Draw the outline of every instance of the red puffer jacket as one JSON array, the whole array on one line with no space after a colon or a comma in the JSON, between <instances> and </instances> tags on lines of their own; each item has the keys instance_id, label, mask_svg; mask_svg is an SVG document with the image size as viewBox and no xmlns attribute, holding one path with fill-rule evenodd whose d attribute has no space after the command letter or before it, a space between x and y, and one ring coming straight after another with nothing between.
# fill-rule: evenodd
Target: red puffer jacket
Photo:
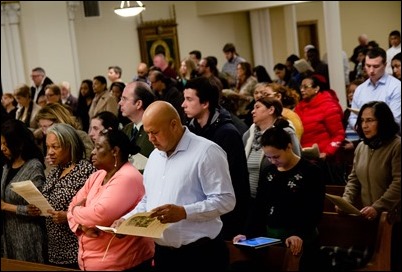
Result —
<instances>
[{"instance_id":1,"label":"red puffer jacket","mask_svg":"<svg viewBox=\"0 0 402 272\"><path fill-rule=\"evenodd\" d=\"M320 152L325 153L329 156L333 156L339 147L340 147L341 143L345 138L345 132L342 124L343 112L341 105L339 103L335 93L333 90L320 91L314 98L307 102L303 100L298 103L295 108L295 112L299 115L302 121L304 129L304 132L301 139L301 143L302 147L310 147L315 143L319 145Z\"/></svg>"}]
</instances>

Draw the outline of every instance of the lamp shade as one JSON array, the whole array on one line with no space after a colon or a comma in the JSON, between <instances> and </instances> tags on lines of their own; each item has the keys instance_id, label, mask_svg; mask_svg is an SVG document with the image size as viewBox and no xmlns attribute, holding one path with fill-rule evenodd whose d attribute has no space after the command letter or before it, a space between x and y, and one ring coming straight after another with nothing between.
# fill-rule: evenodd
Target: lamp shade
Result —
<instances>
[{"instance_id":1,"label":"lamp shade","mask_svg":"<svg viewBox=\"0 0 402 272\"><path fill-rule=\"evenodd\" d=\"M130 6L130 1L121 1L121 3L120 8L118 8L114 9L114 12L118 15L124 17L136 16L137 15L141 13L141 12L145 10L145 8L141 2L142 1L136 1L139 6ZM125 8L124 4L127 3L127 5Z\"/></svg>"}]
</instances>

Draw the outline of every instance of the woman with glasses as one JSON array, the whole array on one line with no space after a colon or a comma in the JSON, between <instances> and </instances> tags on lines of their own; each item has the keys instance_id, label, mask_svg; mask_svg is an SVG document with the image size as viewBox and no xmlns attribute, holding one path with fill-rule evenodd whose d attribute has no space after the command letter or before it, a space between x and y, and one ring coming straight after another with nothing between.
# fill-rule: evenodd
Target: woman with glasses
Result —
<instances>
[{"instance_id":1,"label":"woman with glasses","mask_svg":"<svg viewBox=\"0 0 402 272\"><path fill-rule=\"evenodd\" d=\"M373 220L378 219L383 211L389 212L389 218L394 218L395 220L393 227L391 257L391 261L392 265L400 263L401 250L400 245L401 173L401 139L398 133L400 129L394 118L392 111L386 103L381 101L372 101L363 105L358 114L357 120L355 128L362 140L356 147L352 171L348 177L348 179L343 196L345 200L360 209L361 215L368 220ZM396 271L399 269L391 269ZM341 211L336 207L339 212Z\"/></svg>"},{"instance_id":2,"label":"woman with glasses","mask_svg":"<svg viewBox=\"0 0 402 272\"><path fill-rule=\"evenodd\" d=\"M54 103L58 103L62 104L61 91L59 85L55 84L50 84L45 87L45 92L46 102L47 104ZM65 105L70 109L72 110L69 106Z\"/></svg>"},{"instance_id":3,"label":"woman with glasses","mask_svg":"<svg viewBox=\"0 0 402 272\"><path fill-rule=\"evenodd\" d=\"M154 250L154 240L150 238L128 235L123 237L117 237L113 234L98 230L95 225L110 226L115 221L133 209L141 199L145 192L142 175L128 160L129 154L138 154L139 146L131 145L127 135L122 131L113 129L107 130L101 132L92 152L92 162L98 170L88 178L85 184L74 197L70 204L67 216L71 231L78 237L79 243L78 260L80 269L91 271L116 270L148 271L151 267Z\"/></svg>"},{"instance_id":4,"label":"woman with glasses","mask_svg":"<svg viewBox=\"0 0 402 272\"><path fill-rule=\"evenodd\" d=\"M83 143L75 128L67 124L57 123L47 129L46 143L48 160L54 167L47 176L46 181L42 189L42 193L54 210L47 211L52 215L46 217L46 227L48 239L48 255L50 264L69 268L78 269L78 240L74 233L72 233L68 225L67 218L67 211L71 200L89 177L96 170L92 163L85 159L85 148ZM30 215L36 216L40 215L40 210L32 205L28 211Z\"/></svg>"},{"instance_id":5,"label":"woman with glasses","mask_svg":"<svg viewBox=\"0 0 402 272\"><path fill-rule=\"evenodd\" d=\"M295 107L295 111L299 116L302 122L304 130L301 140L301 144L302 148L310 148L317 143L320 154L318 160L327 171L328 176L326 180L326 184L345 184L345 170L335 165L343 165L337 152L345 138L345 130L342 123L343 115L343 111L335 92L329 88L323 76L316 74L304 78L300 87L302 99Z\"/></svg>"}]
</instances>

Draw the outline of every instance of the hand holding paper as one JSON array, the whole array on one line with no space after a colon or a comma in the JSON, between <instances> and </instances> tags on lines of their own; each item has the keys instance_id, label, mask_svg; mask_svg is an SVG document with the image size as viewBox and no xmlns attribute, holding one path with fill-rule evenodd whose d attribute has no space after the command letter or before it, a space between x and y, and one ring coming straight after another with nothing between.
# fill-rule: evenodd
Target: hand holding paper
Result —
<instances>
[{"instance_id":1,"label":"hand holding paper","mask_svg":"<svg viewBox=\"0 0 402 272\"><path fill-rule=\"evenodd\" d=\"M151 212L146 212L144 213L139 213L132 215L129 219L125 220L116 228L96 225L97 228L101 230L106 232L120 234L141 236L146 237L157 238L161 238L163 232L170 224L164 224L159 221L156 217L150 217Z\"/></svg>"},{"instance_id":2,"label":"hand holding paper","mask_svg":"<svg viewBox=\"0 0 402 272\"><path fill-rule=\"evenodd\" d=\"M342 197L326 193L325 196L326 194L327 199L328 199L335 205L344 212L350 214L357 215L361 215L361 213L358 209L342 198Z\"/></svg>"},{"instance_id":3,"label":"hand holding paper","mask_svg":"<svg viewBox=\"0 0 402 272\"><path fill-rule=\"evenodd\" d=\"M11 190L15 192L25 199L28 203L32 204L39 208L41 212L40 216L49 216L51 215L47 212L50 208L50 210L54 210L43 195L41 193L38 189L32 182L31 180L26 180L28 181L15 182L11 183Z\"/></svg>"}]
</instances>

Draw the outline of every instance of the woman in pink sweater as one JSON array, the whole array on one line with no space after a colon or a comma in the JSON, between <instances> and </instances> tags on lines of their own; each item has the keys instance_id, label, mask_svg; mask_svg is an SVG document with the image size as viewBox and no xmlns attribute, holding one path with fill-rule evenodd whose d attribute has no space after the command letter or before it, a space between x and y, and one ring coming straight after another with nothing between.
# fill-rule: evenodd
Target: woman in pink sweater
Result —
<instances>
[{"instance_id":1,"label":"woman in pink sweater","mask_svg":"<svg viewBox=\"0 0 402 272\"><path fill-rule=\"evenodd\" d=\"M118 130L103 130L95 144L95 148L92 152L92 161L95 166L99 170L90 176L83 187L78 192L69 205L68 220L71 230L78 236L79 242L78 260L80 269L96 271L105 270L136 270L147 269L151 267L154 250L154 241L150 238L132 236L116 237L112 234L98 230L95 225L108 226L134 208L144 195L143 178L139 171L128 162L128 155L137 153L139 149L137 146L131 148L128 137L122 132Z\"/></svg>"}]
</instances>

